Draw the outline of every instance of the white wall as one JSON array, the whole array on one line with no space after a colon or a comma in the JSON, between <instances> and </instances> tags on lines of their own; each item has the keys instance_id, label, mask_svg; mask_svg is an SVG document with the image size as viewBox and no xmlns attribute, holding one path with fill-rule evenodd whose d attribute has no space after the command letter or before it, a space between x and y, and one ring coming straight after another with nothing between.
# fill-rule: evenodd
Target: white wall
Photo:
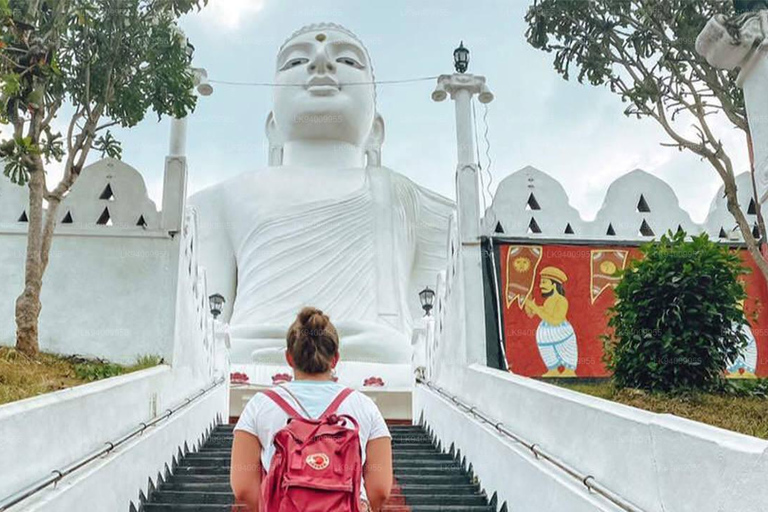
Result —
<instances>
[{"instance_id":1,"label":"white wall","mask_svg":"<svg viewBox=\"0 0 768 512\"><path fill-rule=\"evenodd\" d=\"M147 197L142 177L129 166L107 159L86 168L62 207L62 217L71 212L73 224L58 224L42 294L41 348L46 351L96 356L127 364L143 354L160 354L170 364L0 406L0 453L15 464L0 465L0 498L10 495L114 440L209 385L216 377L229 375L226 336L214 336L214 322L209 311L206 273L197 260L197 221L193 210L185 210L183 193L187 165L182 157L167 161L166 184L180 193L167 195L163 210L174 214L161 216ZM146 488L148 478L156 476L184 444L199 440L206 430L218 420L228 421L228 382L207 397L116 452L73 473L58 485L25 503L25 510L125 510ZM18 207L23 204L25 191L0 179L0 294L13 298L21 291L26 225L16 221ZM0 343L12 344L14 329L12 299L0 305ZM105 208L109 209L112 226L96 224ZM108 182L115 197L100 198ZM145 217L140 226L135 223L139 216Z\"/></svg>"},{"instance_id":2,"label":"white wall","mask_svg":"<svg viewBox=\"0 0 768 512\"><path fill-rule=\"evenodd\" d=\"M483 221L483 229L486 234L494 233L500 228L504 234L537 237L536 233L529 231L532 222L541 229L542 235L564 237L585 237L585 225L578 211L570 205L566 191L558 181L545 173L531 166L527 166L503 179L497 188L492 206L486 211ZM566 228L570 224L573 235L566 234Z\"/></svg>"},{"instance_id":3,"label":"white wall","mask_svg":"<svg viewBox=\"0 0 768 512\"><path fill-rule=\"evenodd\" d=\"M0 407L0 451L16 464L0 466L0 497L5 497L95 450L102 448L107 441L112 441L178 403L196 390L167 367L163 366L136 374L112 379ZM146 494L149 477L155 482L166 464L170 467L180 448L196 446L218 421L225 421L228 414L228 385L226 381L211 392L145 432L140 436L62 479L55 487L51 486L17 506L20 510L83 511L127 510L131 502L138 503L140 490Z\"/></svg>"},{"instance_id":4,"label":"white wall","mask_svg":"<svg viewBox=\"0 0 768 512\"><path fill-rule=\"evenodd\" d=\"M570 206L567 193L559 182L544 172L528 166L504 178L497 189L492 204L485 213L482 232L487 235L499 234L496 229L500 226L506 236L537 238L587 239L624 241L629 240L647 241L658 238L669 230L675 231L680 227L690 234L707 232L712 239L723 239L723 231L731 241L741 241L742 237L731 214L727 210L722 187L713 198L707 219L700 225L693 222L689 214L680 207L678 199L671 187L661 179L639 169L621 176L610 185L601 207L593 221L583 221L578 211ZM757 222L757 216L748 212L753 193L750 175L745 173L736 176L739 203L751 226ZM644 221L650 229L653 235L644 235L639 231ZM532 194L541 209L531 209L529 205ZM530 232L532 219L540 229L540 233ZM641 196L649 211L640 211ZM568 234L564 231L569 224L574 234ZM609 235L609 226L613 228L614 235Z\"/></svg>"},{"instance_id":5,"label":"white wall","mask_svg":"<svg viewBox=\"0 0 768 512\"><path fill-rule=\"evenodd\" d=\"M86 168L61 206L59 212L62 219L69 213L74 223L58 225L51 250L49 267L44 277L40 323L40 344L43 351L103 357L122 363L132 363L138 355L159 354L170 361L173 355L174 314L180 242L159 228L159 215L149 198L142 178L136 170L119 161L104 159ZM26 189L12 184L6 179L0 179L0 294L8 299L0 302L0 344L11 345L15 342L14 302L23 288L24 263L26 251L26 224L17 221L26 208ZM96 224L105 209L109 211L111 225ZM112 199L100 199L108 183L113 193ZM136 225L142 216L147 226Z\"/></svg>"},{"instance_id":6,"label":"white wall","mask_svg":"<svg viewBox=\"0 0 768 512\"><path fill-rule=\"evenodd\" d=\"M413 398L415 418L423 420L431 433L440 441L444 451L448 452L452 444L459 449L459 459L466 458L482 487L490 498L496 492L499 505L507 503L508 510L516 512L561 510L569 512L596 511L611 511L618 510L610 504L589 493L580 482L566 477L560 472L536 459L530 451L500 436L490 426L471 420L454 406L424 386L416 385Z\"/></svg>"},{"instance_id":7,"label":"white wall","mask_svg":"<svg viewBox=\"0 0 768 512\"><path fill-rule=\"evenodd\" d=\"M113 441L139 425L159 415L209 384L213 379L191 379L188 372L176 372L165 364L157 367L0 406L0 452L5 460L15 463L0 465L0 497L5 497L65 466L102 447L108 441ZM226 422L228 402L226 392L220 394L215 410ZM160 452L170 458L186 438L179 438L175 445L166 447ZM146 477L157 473L155 467L139 467L130 469L144 472L142 485L146 483ZM198 429L198 437L215 418L214 414L201 423L190 425ZM138 496L139 487L130 490ZM122 487L112 484L112 491Z\"/></svg>"},{"instance_id":8,"label":"white wall","mask_svg":"<svg viewBox=\"0 0 768 512\"><path fill-rule=\"evenodd\" d=\"M505 428L557 457L644 510L656 512L722 512L734 510L762 510L768 502L768 489L765 485L765 476L768 472L768 441L758 439L668 415L660 415L588 396L534 380L474 365L466 368L450 365L436 383L470 405L504 423ZM424 419L437 433L444 445L454 442L472 463L481 482L489 493L496 492L510 503L511 509L523 512L549 509L533 502L521 503L511 482L517 479L530 480L532 493L553 493L548 484L536 484L536 471L509 473L496 469L522 457L511 448L501 449L499 442L483 444L478 440L488 437L468 420L448 419L451 414L420 386L415 399L414 419L424 415ZM580 510L582 499L570 499L559 504L565 510ZM506 485L499 481L499 472L508 479ZM563 476L563 486L568 486L568 477Z\"/></svg>"},{"instance_id":9,"label":"white wall","mask_svg":"<svg viewBox=\"0 0 768 512\"><path fill-rule=\"evenodd\" d=\"M165 195L176 199L165 202L164 212L185 212L180 221L161 224L161 215L148 197L144 182L139 172L118 160L104 159L86 168L61 206L59 214L62 220L69 214L73 222L57 225L41 296L40 343L42 351L100 357L121 363L133 363L138 356L152 354L191 368L203 353L213 350L205 271L197 264L197 221L193 211L185 211L183 193ZM6 179L0 179L0 294L8 299L0 303L0 345L15 344L14 300L22 291L27 224L17 221L26 208L26 189L12 184ZM186 164L183 157L167 161L166 186L183 191L186 178ZM109 225L97 224L105 210L109 211ZM112 194L104 194L108 185Z\"/></svg>"}]
</instances>

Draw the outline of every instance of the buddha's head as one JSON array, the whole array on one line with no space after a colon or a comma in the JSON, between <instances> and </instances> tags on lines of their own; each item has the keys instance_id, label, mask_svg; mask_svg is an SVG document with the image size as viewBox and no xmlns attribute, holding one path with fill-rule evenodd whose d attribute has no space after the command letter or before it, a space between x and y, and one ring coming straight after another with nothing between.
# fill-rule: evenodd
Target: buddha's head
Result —
<instances>
[{"instance_id":1,"label":"buddha's head","mask_svg":"<svg viewBox=\"0 0 768 512\"><path fill-rule=\"evenodd\" d=\"M368 51L362 43L352 32L336 24L315 24L304 27L293 34L281 47L277 59L274 95L274 106L267 123L267 129L271 144L275 146L290 141L308 140L345 142L367 150L379 148L383 139L384 124L376 111L376 94L372 64Z\"/></svg>"}]
</instances>

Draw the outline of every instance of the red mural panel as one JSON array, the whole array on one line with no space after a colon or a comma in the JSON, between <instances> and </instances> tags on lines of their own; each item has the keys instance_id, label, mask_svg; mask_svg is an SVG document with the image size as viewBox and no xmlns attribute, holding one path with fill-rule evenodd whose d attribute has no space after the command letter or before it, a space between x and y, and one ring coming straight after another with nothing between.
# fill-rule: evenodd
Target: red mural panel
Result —
<instances>
[{"instance_id":1,"label":"red mural panel","mask_svg":"<svg viewBox=\"0 0 768 512\"><path fill-rule=\"evenodd\" d=\"M502 306L507 358L511 371L524 376L567 377L605 377L609 375L603 363L603 343L600 337L607 332L607 310L615 301L613 288L618 281L612 276L616 270L624 267L633 259L641 256L637 247L596 245L592 246L532 244L503 244L499 245ZM744 277L748 296L744 306L750 325L746 328L753 341L740 358L729 370L732 377L768 376L768 319L763 312L768 296L768 288L754 261L745 249L741 251L744 264L753 271Z\"/></svg>"}]
</instances>

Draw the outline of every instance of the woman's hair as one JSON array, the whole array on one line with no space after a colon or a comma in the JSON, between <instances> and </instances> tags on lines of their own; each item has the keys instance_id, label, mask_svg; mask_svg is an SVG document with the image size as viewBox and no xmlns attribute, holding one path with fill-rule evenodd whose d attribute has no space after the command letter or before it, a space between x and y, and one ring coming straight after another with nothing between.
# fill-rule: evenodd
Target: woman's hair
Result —
<instances>
[{"instance_id":1,"label":"woman's hair","mask_svg":"<svg viewBox=\"0 0 768 512\"><path fill-rule=\"evenodd\" d=\"M339 340L337 332L327 315L317 308L311 307L305 307L298 313L297 317L289 329L287 335L287 351L292 357L296 369L309 374L325 373L331 369L331 364L339 349Z\"/></svg>"}]
</instances>

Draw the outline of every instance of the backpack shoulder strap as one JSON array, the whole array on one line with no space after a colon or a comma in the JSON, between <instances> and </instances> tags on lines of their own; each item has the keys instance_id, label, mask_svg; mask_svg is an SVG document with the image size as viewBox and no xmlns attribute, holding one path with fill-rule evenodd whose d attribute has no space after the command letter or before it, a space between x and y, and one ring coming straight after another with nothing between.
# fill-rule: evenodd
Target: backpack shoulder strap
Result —
<instances>
[{"instance_id":1,"label":"backpack shoulder strap","mask_svg":"<svg viewBox=\"0 0 768 512\"><path fill-rule=\"evenodd\" d=\"M333 400L325 411L319 418L325 418L335 413L340 405L353 391L351 388L344 388Z\"/></svg>"},{"instance_id":2,"label":"backpack shoulder strap","mask_svg":"<svg viewBox=\"0 0 768 512\"><path fill-rule=\"evenodd\" d=\"M292 418L301 418L302 416L282 397L275 391L271 389L267 389L262 391L263 394L269 398L285 412Z\"/></svg>"}]
</instances>

